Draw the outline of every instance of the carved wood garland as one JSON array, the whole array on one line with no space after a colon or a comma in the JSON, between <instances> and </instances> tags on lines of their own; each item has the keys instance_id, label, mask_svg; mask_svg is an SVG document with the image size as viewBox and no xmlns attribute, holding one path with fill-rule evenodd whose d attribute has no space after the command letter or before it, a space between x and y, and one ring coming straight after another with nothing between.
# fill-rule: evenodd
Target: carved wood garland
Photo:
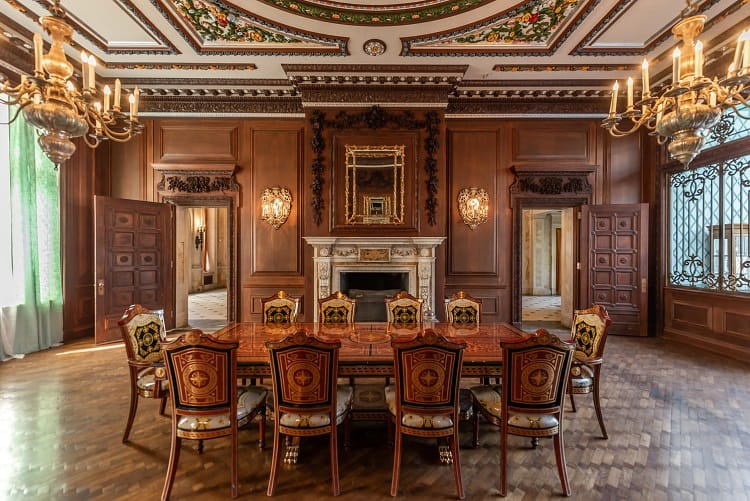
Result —
<instances>
[{"instance_id":1,"label":"carved wood garland","mask_svg":"<svg viewBox=\"0 0 750 501\"><path fill-rule=\"evenodd\" d=\"M424 169L427 175L426 184L428 194L425 203L429 224L434 227L437 223L436 214L438 203L437 195L438 189L437 160L435 155L439 147L439 141L440 119L438 113L434 111L426 112L424 120L417 120L412 112L408 111L397 113L391 113L374 104L369 110L358 113L351 114L344 111L339 112L332 120L326 120L324 111L313 111L310 120L312 131L311 145L314 155L312 166L312 171L314 179L311 186L313 196L311 203L313 210L313 220L317 226L322 222L322 213L324 206L322 195L325 164L323 153L326 147L323 131L327 126L338 130L363 128L376 129L386 128L411 130L420 129L425 129L426 135L424 142L426 154Z\"/></svg>"}]
</instances>

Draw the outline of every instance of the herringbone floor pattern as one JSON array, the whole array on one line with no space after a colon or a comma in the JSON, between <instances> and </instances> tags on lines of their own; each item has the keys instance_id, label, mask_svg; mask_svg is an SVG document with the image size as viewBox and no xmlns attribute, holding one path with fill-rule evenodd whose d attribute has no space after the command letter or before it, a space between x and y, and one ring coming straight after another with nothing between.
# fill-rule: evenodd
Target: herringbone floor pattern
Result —
<instances>
[{"instance_id":1,"label":"herringbone floor pattern","mask_svg":"<svg viewBox=\"0 0 750 501\"><path fill-rule=\"evenodd\" d=\"M610 439L601 440L589 397L578 397L579 412L566 414L565 442L573 500L747 500L750 493L750 366L657 339L609 338L603 375L603 406ZM3 426L0 435L0 499L147 500L158 499L164 482L170 437L169 420L157 415L158 403L142 401L128 446L120 443L129 401L124 350L121 344L93 350L90 343L78 343L0 364L0 414ZM393 451L386 443L385 427L379 423L365 429L361 423L354 430L352 448L340 452L342 500L388 500ZM205 500L230 498L227 439L208 441L202 456L187 445L183 447L172 499ZM550 441L542 441L538 450L531 450L526 439L511 437L507 500L532 500L562 497ZM455 499L455 489L449 467L440 465L434 442L409 440L406 445L398 497L413 500ZM326 439L309 439L303 443L300 465L285 466L279 473L276 499L305 501L331 497ZM470 427L465 422L460 437L464 485L469 500L498 499L498 432L488 424L483 424L480 448L470 449ZM265 495L272 449L257 450L257 427L241 432L240 499Z\"/></svg>"}]
</instances>

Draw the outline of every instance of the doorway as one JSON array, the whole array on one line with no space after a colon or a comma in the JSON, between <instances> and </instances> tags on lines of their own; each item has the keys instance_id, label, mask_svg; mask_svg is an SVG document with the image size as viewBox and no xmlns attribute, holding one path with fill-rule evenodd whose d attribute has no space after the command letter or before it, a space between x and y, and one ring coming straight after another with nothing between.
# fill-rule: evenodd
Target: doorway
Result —
<instances>
[{"instance_id":1,"label":"doorway","mask_svg":"<svg viewBox=\"0 0 750 501\"><path fill-rule=\"evenodd\" d=\"M524 330L534 330L542 327L551 330L565 331L571 327L573 308L574 254L575 235L573 230L574 215L574 208L522 208L521 233L521 307L520 318Z\"/></svg>"},{"instance_id":2,"label":"doorway","mask_svg":"<svg viewBox=\"0 0 750 501\"><path fill-rule=\"evenodd\" d=\"M189 203L177 205L176 215L175 290L175 326L180 329L197 328L207 332L213 332L227 325L232 319L231 315L233 270L232 264L231 213L227 205L191 205Z\"/></svg>"}]
</instances>

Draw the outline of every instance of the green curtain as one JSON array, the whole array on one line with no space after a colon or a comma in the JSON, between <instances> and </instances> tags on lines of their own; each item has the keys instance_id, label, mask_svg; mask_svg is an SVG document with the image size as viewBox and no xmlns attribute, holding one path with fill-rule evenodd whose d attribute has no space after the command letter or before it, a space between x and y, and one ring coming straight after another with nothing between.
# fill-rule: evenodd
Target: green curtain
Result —
<instances>
[{"instance_id":1,"label":"green curtain","mask_svg":"<svg viewBox=\"0 0 750 501\"><path fill-rule=\"evenodd\" d=\"M3 337L3 358L45 349L62 342L62 279L60 241L59 172L37 144L35 129L20 117L9 128L10 159L11 225L11 246L14 283L18 305L3 305L0 314L0 333Z\"/></svg>"}]
</instances>

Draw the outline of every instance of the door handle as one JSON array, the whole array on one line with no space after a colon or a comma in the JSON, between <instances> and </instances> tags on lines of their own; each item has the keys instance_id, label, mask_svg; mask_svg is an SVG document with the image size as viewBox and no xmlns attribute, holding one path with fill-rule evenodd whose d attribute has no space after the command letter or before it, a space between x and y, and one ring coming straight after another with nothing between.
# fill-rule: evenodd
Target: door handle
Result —
<instances>
[{"instance_id":1,"label":"door handle","mask_svg":"<svg viewBox=\"0 0 750 501\"><path fill-rule=\"evenodd\" d=\"M101 296L105 295L105 289L104 280L102 279L98 279L96 284L97 290L97 296Z\"/></svg>"}]
</instances>

